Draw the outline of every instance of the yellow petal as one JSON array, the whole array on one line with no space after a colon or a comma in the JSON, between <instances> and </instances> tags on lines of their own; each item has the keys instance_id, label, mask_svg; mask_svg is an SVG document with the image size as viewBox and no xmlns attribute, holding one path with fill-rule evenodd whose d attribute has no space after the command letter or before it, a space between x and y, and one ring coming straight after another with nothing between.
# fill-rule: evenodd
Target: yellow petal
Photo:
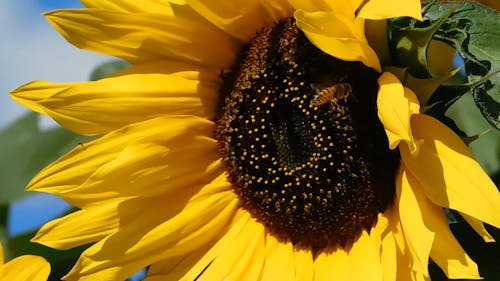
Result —
<instances>
[{"instance_id":1,"label":"yellow petal","mask_svg":"<svg viewBox=\"0 0 500 281\"><path fill-rule=\"evenodd\" d=\"M45 109L43 105L39 104L39 101L48 98L52 97L54 94L65 90L73 85L72 83L53 83L45 81L34 81L21 86L14 90L9 93L13 100L26 107L36 112L43 114L48 114Z\"/></svg>"},{"instance_id":2,"label":"yellow petal","mask_svg":"<svg viewBox=\"0 0 500 281\"><path fill-rule=\"evenodd\" d=\"M128 12L133 13L139 13L143 12L148 13L158 13L173 14L172 9L168 0L143 0L139 2L138 1L128 0L81 0L80 2L84 5L89 8L98 8L108 10L112 10Z\"/></svg>"},{"instance_id":3,"label":"yellow petal","mask_svg":"<svg viewBox=\"0 0 500 281\"><path fill-rule=\"evenodd\" d=\"M266 236L265 249L265 260L264 267L262 271L262 276L261 281L290 280L295 280L295 268L303 265L295 265L294 256L294 251L293 246L291 242L284 243L279 241L272 235L268 233Z\"/></svg>"},{"instance_id":4,"label":"yellow petal","mask_svg":"<svg viewBox=\"0 0 500 281\"><path fill-rule=\"evenodd\" d=\"M412 117L411 124L414 137L423 141L418 156L412 157L406 146L399 146L403 162L420 183L425 193L430 200L441 207L451 208L500 228L500 195L495 185L473 157L470 151L458 136L450 129L430 116L419 114Z\"/></svg>"},{"instance_id":5,"label":"yellow petal","mask_svg":"<svg viewBox=\"0 0 500 281\"><path fill-rule=\"evenodd\" d=\"M149 61L134 64L109 76L110 77L116 77L134 74L174 74L178 77L190 80L195 80L202 81L212 86L219 86L220 82L220 68L206 67L180 61L165 59Z\"/></svg>"},{"instance_id":6,"label":"yellow petal","mask_svg":"<svg viewBox=\"0 0 500 281\"><path fill-rule=\"evenodd\" d=\"M137 213L137 210L141 210L146 213L150 212L156 214L148 220L141 219L141 228L146 229L151 229L173 217L184 208L187 203L201 188L194 186L182 188L182 192L174 191L158 196L149 198L145 197L125 198L117 196L105 202L100 202L97 204L92 202L82 210L68 215L62 218L51 221L42 227L35 236L32 241L51 247L59 249L67 249L93 242L101 240L127 226L136 224L138 223L134 220L142 215ZM226 183L224 176L220 176L223 183Z\"/></svg>"},{"instance_id":7,"label":"yellow petal","mask_svg":"<svg viewBox=\"0 0 500 281\"><path fill-rule=\"evenodd\" d=\"M438 219L442 213L442 209L430 202L421 189L421 185L417 181L407 170L403 163L398 174L396 183L399 211L402 229L408 245L414 259L413 269L422 273L428 277L428 262L435 235L436 228L435 224L442 222Z\"/></svg>"},{"instance_id":8,"label":"yellow petal","mask_svg":"<svg viewBox=\"0 0 500 281\"><path fill-rule=\"evenodd\" d=\"M190 280L189 278L183 279L186 273L196 265L200 260L210 249L211 245L205 245L185 255L164 259L149 266L146 279L143 281L152 281L175 280ZM207 263L204 268L209 265Z\"/></svg>"},{"instance_id":9,"label":"yellow petal","mask_svg":"<svg viewBox=\"0 0 500 281\"><path fill-rule=\"evenodd\" d=\"M384 214L388 220L388 228L383 234L382 247L388 246L391 251L393 247L395 250L396 256L389 256L388 253L384 254L384 249L383 247L381 256L383 264L385 259L390 263L396 263L396 272L387 271L392 267L384 266L384 280L393 280L430 281L430 277L422 272L413 270L415 263L416 263L414 254L410 249L407 239L403 232L400 219L398 203L396 201L396 206L388 209ZM392 257L393 261L389 261Z\"/></svg>"},{"instance_id":10,"label":"yellow petal","mask_svg":"<svg viewBox=\"0 0 500 281\"><path fill-rule=\"evenodd\" d=\"M106 237L118 229L120 221L117 212L118 202L109 202L105 204L78 211L57 219L51 221L42 226L35 236L30 240L55 249L64 250L98 241ZM130 213L133 209L125 209L124 211Z\"/></svg>"},{"instance_id":11,"label":"yellow petal","mask_svg":"<svg viewBox=\"0 0 500 281\"><path fill-rule=\"evenodd\" d=\"M170 59L183 61L201 65L223 68L231 65L236 53L236 47L228 37L214 27L198 19L194 19L180 15L171 16L158 14L132 13L95 9L74 9L49 12L45 15L51 24L71 43L80 48L118 57L133 63L159 59Z\"/></svg>"},{"instance_id":12,"label":"yellow petal","mask_svg":"<svg viewBox=\"0 0 500 281\"><path fill-rule=\"evenodd\" d=\"M231 223L229 222L227 232L223 232L218 236L213 239L214 244L209 243L192 252L187 255L178 256L162 260L151 265L148 271L148 280L195 280L220 253L226 248L231 245L244 229L251 218L248 212L241 209L238 209Z\"/></svg>"},{"instance_id":13,"label":"yellow petal","mask_svg":"<svg viewBox=\"0 0 500 281\"><path fill-rule=\"evenodd\" d=\"M171 60L154 60L136 64L111 76L114 77L139 74L157 74L161 73L166 74L172 74L179 78L184 79L199 81L197 89L197 93L200 99L206 114L207 118L211 118L215 116L219 94L218 91L221 85L221 80L220 76L221 72L221 68L213 68L203 67L189 63ZM172 85L169 85L170 88L176 88ZM162 90L167 91L167 89Z\"/></svg>"},{"instance_id":14,"label":"yellow petal","mask_svg":"<svg viewBox=\"0 0 500 281\"><path fill-rule=\"evenodd\" d=\"M195 280L215 259L217 257L230 245L233 245L236 240L246 228L247 224L252 223L251 220L254 220L247 211L242 209L238 209L236 213L235 217L229 224L229 229L220 238L214 239L217 241L196 264L190 268L186 269L187 271L181 280Z\"/></svg>"},{"instance_id":15,"label":"yellow petal","mask_svg":"<svg viewBox=\"0 0 500 281\"><path fill-rule=\"evenodd\" d=\"M302 10L297 10L294 15L297 22L297 26L301 29L309 40L317 47L324 52L334 57L347 61L359 61L368 66L378 71L382 70L377 56L375 52L369 45L364 34L364 20L353 20L343 16L334 12L305 12Z\"/></svg>"},{"instance_id":16,"label":"yellow petal","mask_svg":"<svg viewBox=\"0 0 500 281\"><path fill-rule=\"evenodd\" d=\"M295 281L310 281L314 280L314 267L312 251L305 249L294 249L295 276Z\"/></svg>"},{"instance_id":17,"label":"yellow petal","mask_svg":"<svg viewBox=\"0 0 500 281\"><path fill-rule=\"evenodd\" d=\"M444 271L448 278L453 279L481 279L476 263L472 260L462 248L450 230L444 213L443 212L439 218L440 222L435 224L436 228L436 234L431 252L431 257L436 264Z\"/></svg>"},{"instance_id":18,"label":"yellow petal","mask_svg":"<svg viewBox=\"0 0 500 281\"><path fill-rule=\"evenodd\" d=\"M337 14L341 14L346 17L353 20L355 16L355 12L363 1L363 0L338 1L318 0L289 0L292 6L297 10L303 10L307 12L328 11L333 11Z\"/></svg>"},{"instance_id":19,"label":"yellow petal","mask_svg":"<svg viewBox=\"0 0 500 281\"><path fill-rule=\"evenodd\" d=\"M331 11L331 8L330 3L324 0L288 0L295 10L302 10L308 12L327 11ZM346 2L348 1L343 1Z\"/></svg>"},{"instance_id":20,"label":"yellow petal","mask_svg":"<svg viewBox=\"0 0 500 281\"><path fill-rule=\"evenodd\" d=\"M84 135L91 135L103 133L120 128L126 125L150 119L162 114L206 116L199 96L198 91L210 91L217 92L217 88L209 88L198 81L181 78L174 75L152 74L133 74L124 76L109 78L97 81L66 84L59 84L40 81L31 82L11 92L12 97L18 102L36 111L46 113L64 127Z\"/></svg>"},{"instance_id":21,"label":"yellow petal","mask_svg":"<svg viewBox=\"0 0 500 281\"><path fill-rule=\"evenodd\" d=\"M295 19L296 17L298 27L305 31L333 38L340 38L357 39L362 36L362 31L358 30L359 27L355 26L352 20L336 13L332 12L306 12L302 10L297 10L294 14Z\"/></svg>"},{"instance_id":22,"label":"yellow petal","mask_svg":"<svg viewBox=\"0 0 500 281\"><path fill-rule=\"evenodd\" d=\"M293 8L290 4L288 0L259 0L260 4L264 10L267 14L269 18L275 22L288 17L293 14L294 9Z\"/></svg>"},{"instance_id":23,"label":"yellow petal","mask_svg":"<svg viewBox=\"0 0 500 281\"><path fill-rule=\"evenodd\" d=\"M200 276L197 280L203 281L222 280L234 280L249 281L258 280L261 275L262 267L264 263L265 253L265 234L264 226L252 219L246 224L244 229L236 238L233 242L228 244L208 267Z\"/></svg>"},{"instance_id":24,"label":"yellow petal","mask_svg":"<svg viewBox=\"0 0 500 281\"><path fill-rule=\"evenodd\" d=\"M44 258L37 256L28 255L24 255L16 258L1 266L0 267L0 280L4 280L27 281L46 281L50 273L50 265Z\"/></svg>"},{"instance_id":25,"label":"yellow petal","mask_svg":"<svg viewBox=\"0 0 500 281\"><path fill-rule=\"evenodd\" d=\"M485 242L495 242L495 240L491 235L486 229L481 221L475 218L460 212L459 211L460 214L467 222L481 237Z\"/></svg>"},{"instance_id":26,"label":"yellow petal","mask_svg":"<svg viewBox=\"0 0 500 281\"><path fill-rule=\"evenodd\" d=\"M398 267L398 262L400 262L396 245L395 235L397 235L397 232L393 230L393 225L398 222L394 222L400 219L396 216L394 216L395 211L391 211L394 207L389 207L389 209L383 214L387 217L389 225L386 231L382 233L381 250L380 257L383 270L383 281L397 281L397 274L400 270Z\"/></svg>"},{"instance_id":27,"label":"yellow petal","mask_svg":"<svg viewBox=\"0 0 500 281\"><path fill-rule=\"evenodd\" d=\"M4 264L4 254L3 247L2 243L0 243L0 266Z\"/></svg>"},{"instance_id":28,"label":"yellow petal","mask_svg":"<svg viewBox=\"0 0 500 281\"><path fill-rule=\"evenodd\" d=\"M315 274L315 281L340 280L360 281L369 280L377 281L378 280L383 280L383 271L380 256L381 238L380 231L374 231L369 234L364 230L363 233L350 249L338 249L332 253L321 253L316 259L314 264Z\"/></svg>"},{"instance_id":29,"label":"yellow petal","mask_svg":"<svg viewBox=\"0 0 500 281\"><path fill-rule=\"evenodd\" d=\"M219 0L215 1L197 0L186 0L187 3L197 12L209 21L227 33L243 42L247 42L260 29L265 25L270 25L273 23L273 19L266 14L265 11L257 0Z\"/></svg>"},{"instance_id":30,"label":"yellow petal","mask_svg":"<svg viewBox=\"0 0 500 281\"><path fill-rule=\"evenodd\" d=\"M351 0L347 1L327 1L328 5L330 6L331 10L337 13L340 13L347 17L352 19L356 16L356 12L360 6L363 2L363 0Z\"/></svg>"},{"instance_id":31,"label":"yellow petal","mask_svg":"<svg viewBox=\"0 0 500 281\"><path fill-rule=\"evenodd\" d=\"M413 139L410 123L411 116L419 113L419 103L414 93L409 88L404 88L396 76L389 72L385 72L378 78L379 88L377 99L378 116L384 126L389 142L389 149L395 149L402 140L406 142L410 148L410 152L414 155L418 154L419 144Z\"/></svg>"},{"instance_id":32,"label":"yellow petal","mask_svg":"<svg viewBox=\"0 0 500 281\"><path fill-rule=\"evenodd\" d=\"M406 17L404 16L412 17L418 20L422 20L421 4L420 0L408 0L404 1L398 0L368 0L370 1L365 1L365 3L358 12L357 16L362 18L369 19L387 19L399 17Z\"/></svg>"},{"instance_id":33,"label":"yellow petal","mask_svg":"<svg viewBox=\"0 0 500 281\"><path fill-rule=\"evenodd\" d=\"M412 254L409 249L407 242L402 229L399 213L398 201L396 201L394 206L387 209L384 214L388 220L388 229L383 233L381 259L383 265L384 275L384 280L396 281L401 280L415 280L412 268L414 262ZM384 261L390 262L388 264L384 263ZM395 267L396 271L392 271ZM395 250L395 255L390 255L394 253Z\"/></svg>"},{"instance_id":34,"label":"yellow petal","mask_svg":"<svg viewBox=\"0 0 500 281\"><path fill-rule=\"evenodd\" d=\"M141 215L123 227L119 231L95 244L83 252L76 264L64 279L84 281L91 280L122 280L148 265L164 259L188 254L188 253L213 242L216 237L225 232L238 207L238 201L230 187L224 174L217 180L206 186L188 202L180 212L172 218L161 222L165 218L157 215L163 209L170 207L163 203L144 205L141 209Z\"/></svg>"},{"instance_id":35,"label":"yellow petal","mask_svg":"<svg viewBox=\"0 0 500 281\"><path fill-rule=\"evenodd\" d=\"M28 186L28 190L36 190L56 194L76 206L83 206L105 200L134 196L155 196L182 187L204 184L213 178L220 166L216 142L209 137L213 132L213 123L202 118L183 116L157 118L132 125L108 134L96 140L78 146L70 152L45 168L31 180Z\"/></svg>"}]
</instances>

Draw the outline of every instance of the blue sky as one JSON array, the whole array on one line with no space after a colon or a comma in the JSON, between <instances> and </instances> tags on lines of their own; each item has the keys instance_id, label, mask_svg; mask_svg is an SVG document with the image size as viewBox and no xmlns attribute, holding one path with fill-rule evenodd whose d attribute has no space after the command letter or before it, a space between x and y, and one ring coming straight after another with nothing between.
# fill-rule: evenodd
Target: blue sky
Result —
<instances>
[{"instance_id":1,"label":"blue sky","mask_svg":"<svg viewBox=\"0 0 500 281\"><path fill-rule=\"evenodd\" d=\"M11 100L7 93L19 86L33 80L47 80L59 82L78 81L88 80L89 75L94 68L108 58L104 56L80 50L66 42L50 25L41 14L49 10L72 7L82 7L77 0L30 0L14 1L6 0L0 2L0 34L2 38L0 45L0 130L4 128L27 110ZM8 230L11 235L24 232L39 226L48 220L58 215L68 207L64 202L56 197L43 194L35 194L13 205L10 211L10 225ZM50 119L46 118L42 122L41 126L53 126L54 124Z\"/></svg>"},{"instance_id":2,"label":"blue sky","mask_svg":"<svg viewBox=\"0 0 500 281\"><path fill-rule=\"evenodd\" d=\"M0 34L2 38L0 45L0 130L26 110L13 102L7 94L11 90L27 82L40 79L61 82L87 80L91 71L96 65L104 60L104 56L80 50L66 42L50 25L41 14L52 9L68 7L82 7L77 0L28 0L16 1L6 0L0 2Z\"/></svg>"}]
</instances>

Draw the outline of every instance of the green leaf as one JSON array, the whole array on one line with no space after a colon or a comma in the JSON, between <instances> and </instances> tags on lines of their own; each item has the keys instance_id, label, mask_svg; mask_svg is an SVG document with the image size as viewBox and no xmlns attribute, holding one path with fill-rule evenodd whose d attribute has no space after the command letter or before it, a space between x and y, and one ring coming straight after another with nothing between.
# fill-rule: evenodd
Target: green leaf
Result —
<instances>
[{"instance_id":1,"label":"green leaf","mask_svg":"<svg viewBox=\"0 0 500 281\"><path fill-rule=\"evenodd\" d=\"M447 43L454 47L465 62L468 81L468 88L466 93L471 93L477 106L488 123L500 130L500 75L497 74L500 69L500 48L498 48L498 42L500 42L500 14L491 9L479 4L470 2L465 2L460 5L436 33L434 37ZM435 21L442 17L448 11L458 4L448 3L441 3L430 5L424 17L431 21Z\"/></svg>"},{"instance_id":2,"label":"green leaf","mask_svg":"<svg viewBox=\"0 0 500 281\"><path fill-rule=\"evenodd\" d=\"M471 95L465 95L450 107L445 114L454 120L459 128L464 132L466 136L472 137L478 134L482 134L483 135L471 142L469 146L477 160L488 174L492 176L500 172L500 131L491 129L491 127L482 116L475 104Z\"/></svg>"},{"instance_id":3,"label":"green leaf","mask_svg":"<svg viewBox=\"0 0 500 281\"><path fill-rule=\"evenodd\" d=\"M113 61L106 62L100 65L95 69L93 71L90 77L90 80L95 81L109 76L121 70L129 67L131 65L127 62L122 60L111 60Z\"/></svg>"},{"instance_id":4,"label":"green leaf","mask_svg":"<svg viewBox=\"0 0 500 281\"><path fill-rule=\"evenodd\" d=\"M59 157L80 143L88 140L88 137L82 137L59 127L43 131L38 128L38 115L35 113L28 113L14 123L9 127L0 133L0 154L2 157L0 160L0 169L2 172L0 179L0 205L7 204L25 195L24 188L32 177L45 166Z\"/></svg>"},{"instance_id":5,"label":"green leaf","mask_svg":"<svg viewBox=\"0 0 500 281\"><path fill-rule=\"evenodd\" d=\"M418 78L427 78L431 77L428 60L428 48L437 30L446 22L449 15L451 15L455 8L452 7L447 13L442 15L434 21L426 21L421 23L413 19L405 18L398 18L389 20L389 43L392 56L395 60L396 66L407 68L412 75Z\"/></svg>"}]
</instances>

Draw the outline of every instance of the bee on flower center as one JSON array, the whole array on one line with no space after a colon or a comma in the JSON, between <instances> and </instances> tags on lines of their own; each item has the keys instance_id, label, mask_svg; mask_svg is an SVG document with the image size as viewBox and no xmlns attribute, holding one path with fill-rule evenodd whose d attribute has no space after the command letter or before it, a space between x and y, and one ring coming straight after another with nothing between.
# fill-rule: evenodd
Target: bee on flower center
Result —
<instances>
[{"instance_id":1,"label":"bee on flower center","mask_svg":"<svg viewBox=\"0 0 500 281\"><path fill-rule=\"evenodd\" d=\"M352 95L352 88L350 84L346 82L342 82L340 83L336 83L332 85L326 87L320 84L311 83L311 88L315 90L316 94L311 101L311 106L320 106L326 104L327 102L331 102L338 105L339 101L347 102Z\"/></svg>"}]
</instances>

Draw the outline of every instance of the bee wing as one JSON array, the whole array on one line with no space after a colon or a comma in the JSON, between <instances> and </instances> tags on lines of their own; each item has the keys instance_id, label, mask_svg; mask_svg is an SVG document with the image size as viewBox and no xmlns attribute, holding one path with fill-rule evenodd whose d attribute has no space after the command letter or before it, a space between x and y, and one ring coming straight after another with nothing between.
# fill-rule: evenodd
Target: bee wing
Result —
<instances>
[{"instance_id":1,"label":"bee wing","mask_svg":"<svg viewBox=\"0 0 500 281\"><path fill-rule=\"evenodd\" d=\"M318 93L327 88L329 87L325 85L320 83L309 83L309 86L317 93Z\"/></svg>"}]
</instances>

